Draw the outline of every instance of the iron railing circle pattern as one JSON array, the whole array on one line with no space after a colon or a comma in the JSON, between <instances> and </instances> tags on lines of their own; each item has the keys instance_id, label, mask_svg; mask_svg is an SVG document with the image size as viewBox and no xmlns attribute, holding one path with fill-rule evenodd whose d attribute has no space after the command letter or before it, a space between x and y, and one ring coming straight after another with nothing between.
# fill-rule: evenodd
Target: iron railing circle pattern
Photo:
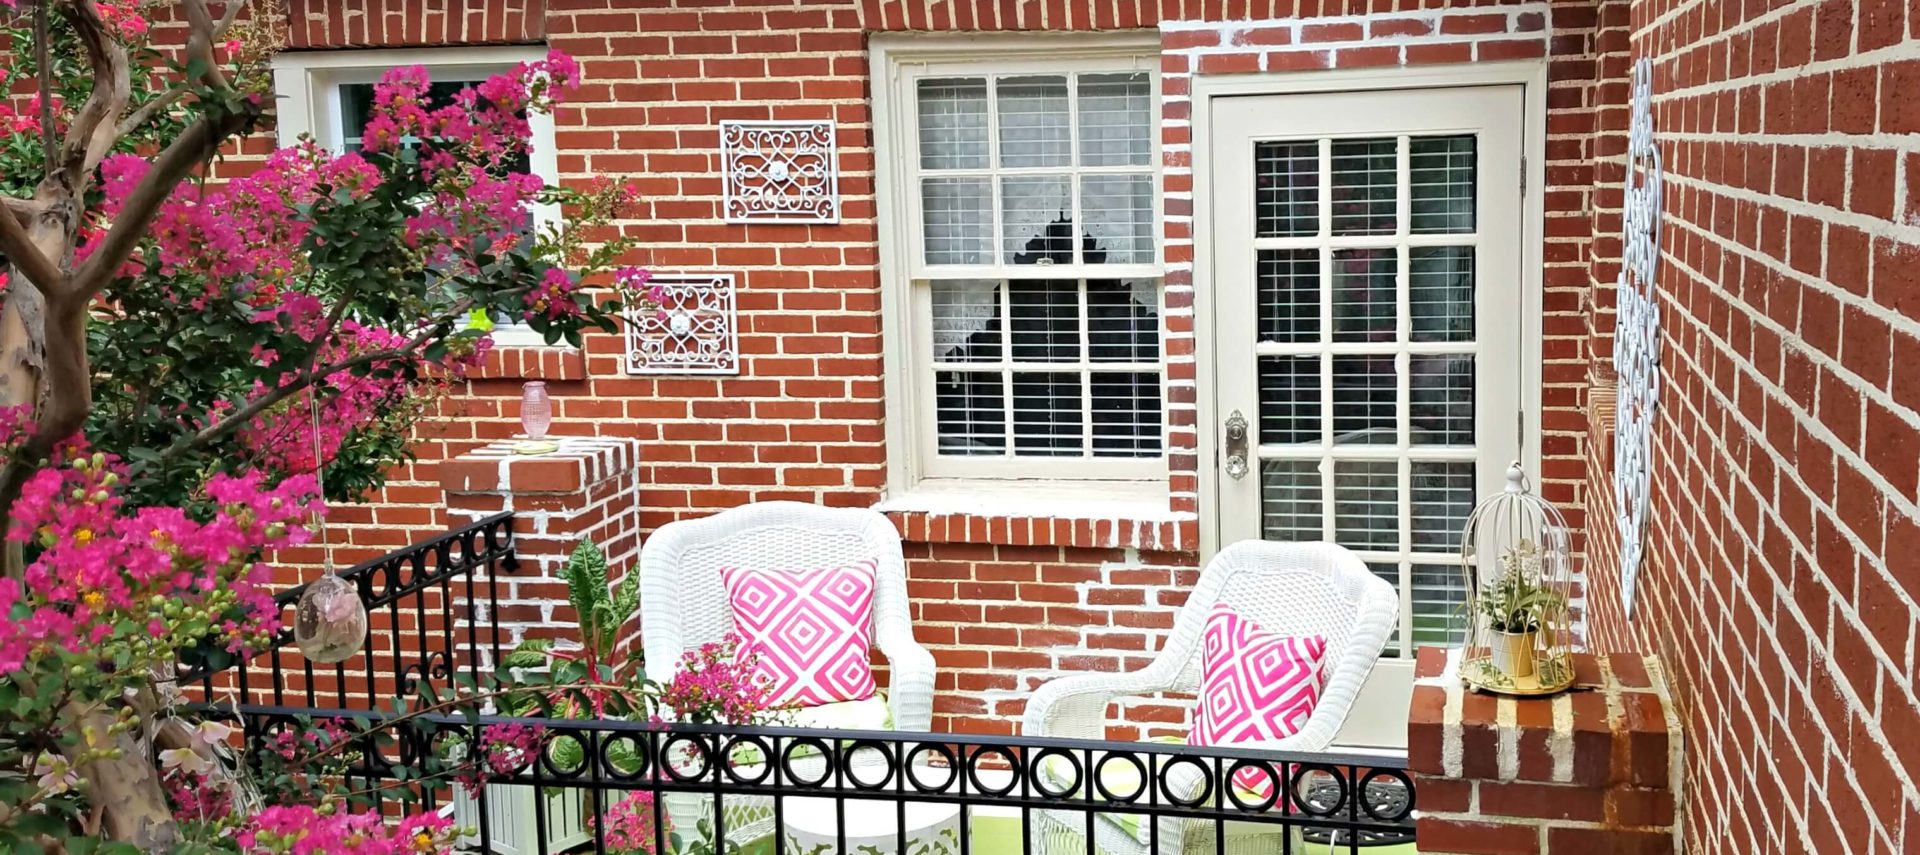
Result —
<instances>
[{"instance_id":1,"label":"iron railing circle pattern","mask_svg":"<svg viewBox=\"0 0 1920 855\"><path fill-rule=\"evenodd\" d=\"M1225 780L1237 785L1243 771L1256 771L1263 775L1267 785L1265 794L1251 802L1242 798L1242 787L1235 785L1225 786L1223 791L1227 799L1235 807L1246 811L1262 812L1270 809L1279 801L1285 774L1268 762L1240 759L1232 762L1226 771Z\"/></svg>"},{"instance_id":2,"label":"iron railing circle pattern","mask_svg":"<svg viewBox=\"0 0 1920 855\"><path fill-rule=\"evenodd\" d=\"M1108 752L1092 765L1091 778L1094 788L1106 800L1119 804L1132 804L1148 794L1150 776L1146 763L1130 752ZM1123 796L1115 794L1107 785L1106 764L1117 760L1131 764L1135 773L1136 786L1131 794Z\"/></svg>"},{"instance_id":3,"label":"iron railing circle pattern","mask_svg":"<svg viewBox=\"0 0 1920 855\"><path fill-rule=\"evenodd\" d=\"M680 724L562 717L593 709L591 698L578 691L536 692L527 718L496 714L492 708L432 710L501 660L500 599L494 584L515 568L511 515L502 514L346 571L370 609L392 618L364 653L344 665L320 667L269 652L232 667L218 691L208 673L181 675L227 703L196 705L202 715L240 720L250 751L271 751L284 733L303 733L309 722L329 718L372 719L406 714L410 723L388 739L341 748L341 769L359 785L379 780L429 793L429 800L454 796L453 782L428 783L406 768L441 761L461 751L485 759L493 725L520 725L538 736L488 783L574 793L579 803L603 811L630 793L695 795L716 805L755 799L777 807L791 797L824 798L843 811L857 804L905 805L927 803L1072 816L1082 823L1097 814L1136 815L1157 831L1165 820L1248 823L1280 828L1346 846L1412 839L1417 792L1403 761L1371 755L1296 752L1059 738ZM1235 790L1234 774L1252 768L1266 769L1285 790L1257 800ZM373 702L395 687L418 695L399 705ZM485 817L488 786L462 793ZM561 763L554 753L569 741L579 744L578 760ZM288 608L301 594L296 588L278 598Z\"/></svg>"}]
</instances>

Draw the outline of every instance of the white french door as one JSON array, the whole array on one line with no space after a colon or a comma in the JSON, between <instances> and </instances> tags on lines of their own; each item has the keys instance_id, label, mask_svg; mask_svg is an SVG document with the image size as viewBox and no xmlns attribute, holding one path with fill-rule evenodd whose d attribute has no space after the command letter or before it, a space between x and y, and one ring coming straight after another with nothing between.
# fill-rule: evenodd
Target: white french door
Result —
<instances>
[{"instance_id":1,"label":"white french door","mask_svg":"<svg viewBox=\"0 0 1920 855\"><path fill-rule=\"evenodd\" d=\"M1522 310L1522 208L1523 88L1511 86L1221 97L1211 111L1213 313L1211 347L1217 488L1206 511L1222 545L1238 540L1333 541L1354 550L1400 593L1400 623L1343 736L1356 744L1402 745L1414 647L1458 641L1463 593L1455 574L1461 525L1479 496L1500 489L1521 433L1523 332L1532 322Z\"/></svg>"}]
</instances>

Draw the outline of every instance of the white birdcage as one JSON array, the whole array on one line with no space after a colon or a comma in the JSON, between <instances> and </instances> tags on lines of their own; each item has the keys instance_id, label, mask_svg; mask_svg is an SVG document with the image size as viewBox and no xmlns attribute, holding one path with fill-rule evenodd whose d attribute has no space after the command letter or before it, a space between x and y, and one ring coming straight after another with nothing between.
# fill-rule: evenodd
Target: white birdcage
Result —
<instances>
[{"instance_id":1,"label":"white birdcage","mask_svg":"<svg viewBox=\"0 0 1920 855\"><path fill-rule=\"evenodd\" d=\"M1460 568L1467 598L1468 626L1461 676L1470 688L1510 695L1544 695L1564 690L1573 683L1571 597L1573 590L1567 526L1559 508L1533 494L1523 469L1517 461L1509 467L1505 490L1480 502L1466 521L1462 542Z\"/></svg>"}]
</instances>

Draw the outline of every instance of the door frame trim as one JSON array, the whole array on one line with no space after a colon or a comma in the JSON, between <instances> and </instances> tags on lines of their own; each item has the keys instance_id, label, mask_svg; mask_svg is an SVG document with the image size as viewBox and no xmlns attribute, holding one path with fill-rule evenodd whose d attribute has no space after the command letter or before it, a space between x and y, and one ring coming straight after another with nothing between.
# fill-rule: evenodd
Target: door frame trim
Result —
<instances>
[{"instance_id":1,"label":"door frame trim","mask_svg":"<svg viewBox=\"0 0 1920 855\"><path fill-rule=\"evenodd\" d=\"M1211 123L1217 99L1242 96L1512 85L1523 86L1522 147L1527 162L1524 195L1520 214L1522 352L1529 355L1535 368L1531 383L1520 392L1525 415L1522 432L1527 470L1539 476L1543 374L1544 224L1547 62L1543 60L1248 75L1197 75L1191 78L1190 132L1193 182L1194 300L1194 336L1197 343L1209 342L1215 327L1215 316L1212 206L1214 202ZM1198 480L1196 502L1200 525L1200 560L1205 563L1220 547L1219 516L1208 514L1208 504L1219 499L1217 363L1211 347L1195 346Z\"/></svg>"}]
</instances>

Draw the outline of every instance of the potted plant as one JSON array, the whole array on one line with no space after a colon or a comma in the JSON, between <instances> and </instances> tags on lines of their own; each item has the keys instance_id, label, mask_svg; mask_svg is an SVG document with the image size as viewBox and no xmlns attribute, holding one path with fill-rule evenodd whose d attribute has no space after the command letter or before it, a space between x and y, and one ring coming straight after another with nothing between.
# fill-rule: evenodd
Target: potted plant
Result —
<instances>
[{"instance_id":1,"label":"potted plant","mask_svg":"<svg viewBox=\"0 0 1920 855\"><path fill-rule=\"evenodd\" d=\"M1538 546L1523 539L1518 545L1503 552L1500 559L1500 572L1491 585L1477 597L1476 605L1488 624L1492 662L1501 673L1514 681L1534 676L1538 636L1552 615L1565 605L1563 594L1540 584L1540 559Z\"/></svg>"}]
</instances>

